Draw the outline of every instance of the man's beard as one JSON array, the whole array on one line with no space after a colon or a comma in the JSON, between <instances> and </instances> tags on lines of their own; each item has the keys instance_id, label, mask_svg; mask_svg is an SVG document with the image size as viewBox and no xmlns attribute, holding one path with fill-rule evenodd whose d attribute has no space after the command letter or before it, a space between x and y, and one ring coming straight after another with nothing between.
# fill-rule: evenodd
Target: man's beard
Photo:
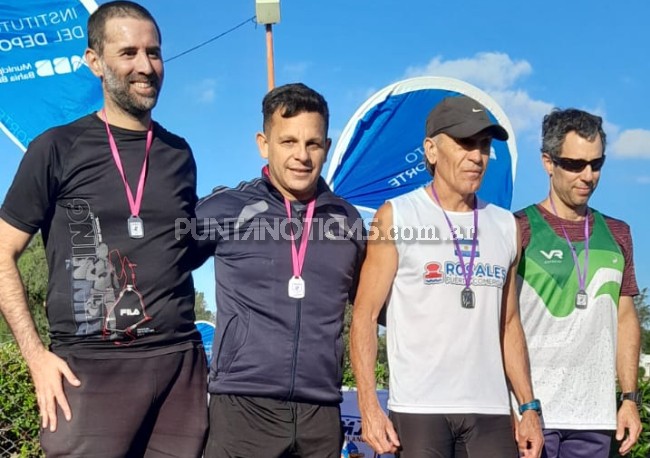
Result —
<instances>
[{"instance_id":1,"label":"man's beard","mask_svg":"<svg viewBox=\"0 0 650 458\"><path fill-rule=\"evenodd\" d=\"M104 80L106 90L111 99L123 110L139 119L150 112L156 104L160 89L160 81L157 75L153 74L148 77L120 77L107 65L103 62ZM146 78L156 92L151 96L145 96L134 94L130 91L131 81L142 81Z\"/></svg>"}]
</instances>

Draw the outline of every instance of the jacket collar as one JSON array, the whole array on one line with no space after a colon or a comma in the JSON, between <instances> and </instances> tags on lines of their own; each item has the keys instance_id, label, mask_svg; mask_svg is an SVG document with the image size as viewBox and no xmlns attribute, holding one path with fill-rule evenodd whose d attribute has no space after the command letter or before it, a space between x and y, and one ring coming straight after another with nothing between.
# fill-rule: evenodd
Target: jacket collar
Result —
<instances>
[{"instance_id":1,"label":"jacket collar","mask_svg":"<svg viewBox=\"0 0 650 458\"><path fill-rule=\"evenodd\" d=\"M318 178L316 193L316 207L334 203L337 197L333 194L330 188L322 176ZM274 186L269 177L268 165L266 165L262 169L261 176L262 181L272 196L282 202L284 201L284 197L278 189Z\"/></svg>"}]
</instances>

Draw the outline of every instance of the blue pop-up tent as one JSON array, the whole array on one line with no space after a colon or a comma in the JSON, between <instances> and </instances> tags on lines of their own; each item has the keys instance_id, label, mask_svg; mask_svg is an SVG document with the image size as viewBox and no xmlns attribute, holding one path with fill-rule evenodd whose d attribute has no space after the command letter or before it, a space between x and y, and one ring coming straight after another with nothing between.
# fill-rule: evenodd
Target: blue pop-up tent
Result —
<instances>
[{"instance_id":1,"label":"blue pop-up tent","mask_svg":"<svg viewBox=\"0 0 650 458\"><path fill-rule=\"evenodd\" d=\"M445 97L463 94L476 100L487 108L489 116L508 131L510 139L506 142L494 141L488 168L479 195L482 199L506 208L511 204L517 157L515 137L511 124L502 109L488 94L469 84L456 79L437 77L420 77L394 83L377 92L362 105L348 122L335 148L326 177L335 192L348 200L361 210L372 212L387 200L426 184L431 178L424 165L422 148L425 121L430 110Z\"/></svg>"}]
</instances>

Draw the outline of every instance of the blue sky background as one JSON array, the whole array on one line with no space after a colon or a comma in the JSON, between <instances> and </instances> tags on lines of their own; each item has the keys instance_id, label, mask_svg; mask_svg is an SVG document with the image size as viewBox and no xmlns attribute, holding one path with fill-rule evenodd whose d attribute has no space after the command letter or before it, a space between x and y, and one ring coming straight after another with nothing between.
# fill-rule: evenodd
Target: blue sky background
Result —
<instances>
[{"instance_id":1,"label":"blue sky background","mask_svg":"<svg viewBox=\"0 0 650 458\"><path fill-rule=\"evenodd\" d=\"M511 0L488 2L477 0L446 2L431 0L332 0L328 1L281 0L282 22L274 27L276 84L303 81L325 95L331 110L330 135L335 143L351 115L374 92L398 80L418 75L458 77L490 93L508 115L516 133L519 157L512 209L542 200L548 192L548 179L541 166L539 150L541 118L555 106L582 108L599 114L606 119L608 161L591 204L606 214L625 220L632 228L637 276L640 288L650 286L650 239L646 238L649 217L647 203L650 193L650 38L647 29L650 1L632 0L617 3L601 0L526 2ZM232 185L259 175L263 162L257 152L253 136L261 127L261 101L267 89L264 27L249 23L231 34L166 64L165 83L154 117L170 130L185 137L193 147L199 170L199 195L208 194L215 185ZM157 19L162 32L164 57L170 58L236 25L255 14L254 0L141 0ZM4 136L0 138L0 195L5 195L23 153ZM210 262L195 274L196 285L214 307L213 269Z\"/></svg>"}]
</instances>

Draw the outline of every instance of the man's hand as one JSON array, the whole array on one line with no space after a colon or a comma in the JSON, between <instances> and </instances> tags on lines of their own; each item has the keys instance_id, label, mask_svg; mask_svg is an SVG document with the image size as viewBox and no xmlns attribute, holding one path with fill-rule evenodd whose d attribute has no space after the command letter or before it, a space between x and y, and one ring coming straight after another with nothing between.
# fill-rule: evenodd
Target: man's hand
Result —
<instances>
[{"instance_id":1,"label":"man's hand","mask_svg":"<svg viewBox=\"0 0 650 458\"><path fill-rule=\"evenodd\" d=\"M29 367L34 384L42 423L42 428L49 428L51 432L55 432L57 427L57 405L60 407L67 421L72 420L72 413L69 405L63 390L63 376L72 385L76 387L81 386L80 382L64 360L60 358L50 351L44 350L29 361Z\"/></svg>"},{"instance_id":2,"label":"man's hand","mask_svg":"<svg viewBox=\"0 0 650 458\"><path fill-rule=\"evenodd\" d=\"M389 453L393 454L398 450L400 443L397 434L391 421L379 406L362 413L362 439L379 454Z\"/></svg>"},{"instance_id":3,"label":"man's hand","mask_svg":"<svg viewBox=\"0 0 650 458\"><path fill-rule=\"evenodd\" d=\"M618 442L622 441L619 451L620 455L625 455L630 452L630 451L638 439L642 428L637 406L633 401L625 400L622 403L617 415L617 428L615 437ZM625 434L627 429L627 438Z\"/></svg>"},{"instance_id":4,"label":"man's hand","mask_svg":"<svg viewBox=\"0 0 650 458\"><path fill-rule=\"evenodd\" d=\"M515 435L519 450L519 456L529 458L540 458L544 441L538 413L533 410L528 410L523 413L520 421L516 424Z\"/></svg>"}]
</instances>

